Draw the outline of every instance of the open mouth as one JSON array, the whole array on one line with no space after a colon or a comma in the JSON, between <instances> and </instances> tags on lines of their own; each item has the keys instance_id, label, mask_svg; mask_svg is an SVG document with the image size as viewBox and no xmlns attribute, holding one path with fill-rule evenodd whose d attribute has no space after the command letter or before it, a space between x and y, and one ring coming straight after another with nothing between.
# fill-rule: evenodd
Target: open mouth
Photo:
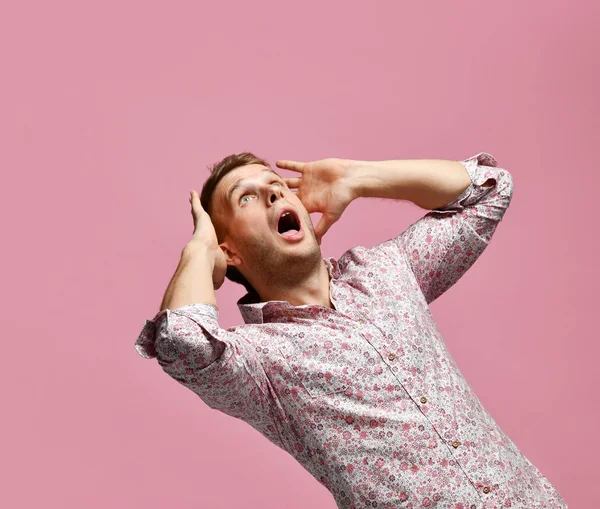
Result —
<instances>
[{"instance_id":1,"label":"open mouth","mask_svg":"<svg viewBox=\"0 0 600 509\"><path fill-rule=\"evenodd\" d=\"M288 240L299 240L303 235L301 224L295 212L290 210L285 210L279 217L277 223L277 231L279 235Z\"/></svg>"}]
</instances>

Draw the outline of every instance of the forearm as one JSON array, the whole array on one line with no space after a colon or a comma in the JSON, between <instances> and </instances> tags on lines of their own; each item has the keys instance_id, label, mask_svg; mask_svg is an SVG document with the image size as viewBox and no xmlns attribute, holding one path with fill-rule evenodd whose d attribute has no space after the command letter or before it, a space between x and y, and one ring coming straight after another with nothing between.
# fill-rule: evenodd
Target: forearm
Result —
<instances>
[{"instance_id":1,"label":"forearm","mask_svg":"<svg viewBox=\"0 0 600 509\"><path fill-rule=\"evenodd\" d=\"M160 310L169 309L173 310L189 304L198 303L217 305L212 276L214 267L214 256L210 255L209 249L202 246L188 244L182 252L180 261L175 273L168 286L163 299Z\"/></svg>"},{"instance_id":2,"label":"forearm","mask_svg":"<svg viewBox=\"0 0 600 509\"><path fill-rule=\"evenodd\" d=\"M355 197L376 197L408 200L425 209L434 209L443 206L458 197L471 183L470 177L462 163L458 161L434 159L419 159L415 160L394 160L374 162L368 161L359 161L357 165L350 170L350 177Z\"/></svg>"}]
</instances>

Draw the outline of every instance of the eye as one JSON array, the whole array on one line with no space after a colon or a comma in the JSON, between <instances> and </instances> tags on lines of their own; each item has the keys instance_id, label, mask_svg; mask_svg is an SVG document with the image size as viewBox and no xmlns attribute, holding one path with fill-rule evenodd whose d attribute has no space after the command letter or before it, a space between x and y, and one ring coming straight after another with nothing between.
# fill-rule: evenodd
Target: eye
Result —
<instances>
[{"instance_id":1,"label":"eye","mask_svg":"<svg viewBox=\"0 0 600 509\"><path fill-rule=\"evenodd\" d=\"M248 198L249 198L253 196L254 195L248 194L244 194L240 199L240 204L244 204L248 202L246 201L250 201L245 199Z\"/></svg>"}]
</instances>

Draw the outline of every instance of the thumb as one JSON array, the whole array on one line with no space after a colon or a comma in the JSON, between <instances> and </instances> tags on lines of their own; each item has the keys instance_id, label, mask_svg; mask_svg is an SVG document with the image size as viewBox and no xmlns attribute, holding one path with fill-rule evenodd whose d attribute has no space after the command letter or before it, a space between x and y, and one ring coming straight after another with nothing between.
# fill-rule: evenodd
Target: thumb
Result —
<instances>
[{"instance_id":1,"label":"thumb","mask_svg":"<svg viewBox=\"0 0 600 509\"><path fill-rule=\"evenodd\" d=\"M321 239L333 224L338 218L330 214L323 213L315 229L315 234L317 238L319 244L321 243Z\"/></svg>"}]
</instances>

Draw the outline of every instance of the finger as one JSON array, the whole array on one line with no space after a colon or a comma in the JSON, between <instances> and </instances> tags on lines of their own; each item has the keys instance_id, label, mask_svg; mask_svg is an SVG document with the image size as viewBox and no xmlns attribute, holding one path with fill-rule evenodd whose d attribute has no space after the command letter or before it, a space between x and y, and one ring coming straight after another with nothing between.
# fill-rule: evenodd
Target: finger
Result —
<instances>
[{"instance_id":1,"label":"finger","mask_svg":"<svg viewBox=\"0 0 600 509\"><path fill-rule=\"evenodd\" d=\"M329 214L323 214L320 219L315 229L315 234L320 245L321 239L333 224L336 222L337 218Z\"/></svg>"},{"instance_id":2,"label":"finger","mask_svg":"<svg viewBox=\"0 0 600 509\"><path fill-rule=\"evenodd\" d=\"M190 200L192 211L193 216L195 221L202 216L204 210L202 206L198 195L196 191L192 190L190 194Z\"/></svg>"},{"instance_id":3,"label":"finger","mask_svg":"<svg viewBox=\"0 0 600 509\"><path fill-rule=\"evenodd\" d=\"M301 178L284 178L284 180L288 188L298 188L301 180Z\"/></svg>"},{"instance_id":4,"label":"finger","mask_svg":"<svg viewBox=\"0 0 600 509\"><path fill-rule=\"evenodd\" d=\"M197 209L201 211L203 208L200 201L198 193L194 190L192 190L191 193L191 201L193 206Z\"/></svg>"},{"instance_id":5,"label":"finger","mask_svg":"<svg viewBox=\"0 0 600 509\"><path fill-rule=\"evenodd\" d=\"M304 169L305 165L305 163L295 161L287 160L277 160L275 165L279 167L280 168L300 172L301 174Z\"/></svg>"}]
</instances>

